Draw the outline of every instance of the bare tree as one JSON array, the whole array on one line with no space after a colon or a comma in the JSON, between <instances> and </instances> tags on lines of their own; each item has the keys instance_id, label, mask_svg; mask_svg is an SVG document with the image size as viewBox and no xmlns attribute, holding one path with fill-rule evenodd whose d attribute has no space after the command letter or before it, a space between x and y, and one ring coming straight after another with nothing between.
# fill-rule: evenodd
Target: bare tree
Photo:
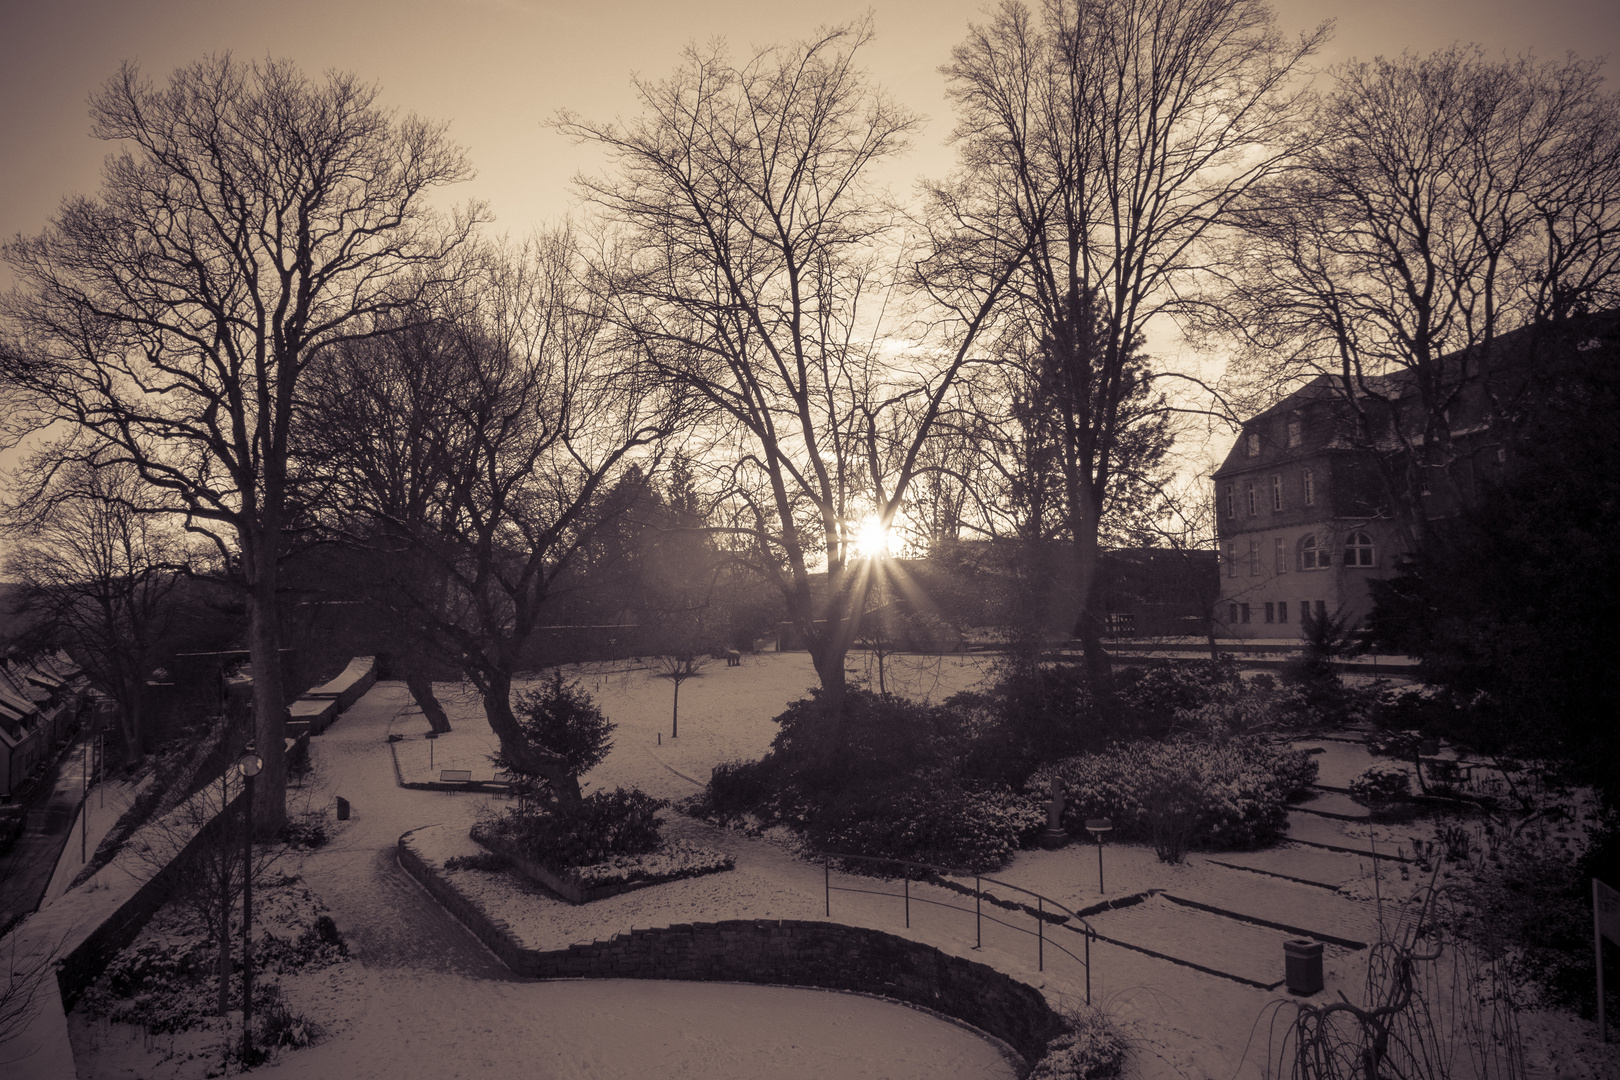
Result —
<instances>
[{"instance_id":1,"label":"bare tree","mask_svg":"<svg viewBox=\"0 0 1620 1080\"><path fill-rule=\"evenodd\" d=\"M27 640L68 650L92 684L119 706L122 732L128 752L138 758L145 753L145 688L152 669L160 662L174 615L172 596L184 565L184 553L172 522L134 508L153 509L133 466L126 463L101 468L79 463L57 471L54 484L27 504L6 506L11 544L5 571L18 588L13 609L29 622Z\"/></svg>"},{"instance_id":2,"label":"bare tree","mask_svg":"<svg viewBox=\"0 0 1620 1080\"><path fill-rule=\"evenodd\" d=\"M1489 399L1481 421L1512 424L1525 419L1525 356L1505 357L1497 344L1503 333L1525 327L1553 330L1572 315L1614 305L1620 280L1620 132L1614 95L1602 93L1599 63L1570 58L1561 63L1486 59L1477 47L1458 47L1421 57L1352 61L1333 70L1335 85L1315 117L1313 146L1287 175L1251 191L1242 218L1251 238L1225 308L1229 327L1251 346L1245 374L1277 387L1322 375L1350 409L1361 444L1396 451L1383 457L1392 504L1408 527L1421 525L1426 513L1416 493L1434 482L1455 488L1451 414L1470 382L1483 380ZM1416 398L1419 412L1395 422L1397 398ZM1530 371L1550 334L1531 334Z\"/></svg>"},{"instance_id":3,"label":"bare tree","mask_svg":"<svg viewBox=\"0 0 1620 1080\"><path fill-rule=\"evenodd\" d=\"M101 197L69 199L45 233L5 243L3 253L21 283L1 307L12 337L0 351L0 377L23 394L24 407L5 418L10 440L60 424L67 435L56 446L61 459L130 464L180 505L187 529L209 540L248 598L258 745L266 767L255 792L254 827L268 835L285 823L284 690L279 680L278 568L292 515L289 436L298 383L316 349L372 330L378 317L408 308L414 293L430 285L479 219L475 208L448 225L425 204L432 189L470 176L469 166L440 125L395 116L377 104L378 90L340 72L313 83L285 61L239 63L227 56L205 59L175 72L166 87L154 87L129 63L90 99L94 135L128 147L108 160Z\"/></svg>"},{"instance_id":4,"label":"bare tree","mask_svg":"<svg viewBox=\"0 0 1620 1080\"><path fill-rule=\"evenodd\" d=\"M1037 14L1016 0L1005 0L985 26L974 26L945 69L957 111L961 172L933 194L980 234L992 228L1029 254L1016 280L1017 312L1038 348L1039 389L1051 414L1078 612L1073 624L1095 678L1106 679L1107 664L1094 607L1099 531L1119 476L1125 440L1158 422L1163 410L1128 407L1145 393L1156 400L1166 377L1190 378L1150 364L1139 352L1146 327L1196 311L1232 208L1251 187L1277 172L1300 146L1293 76L1327 34L1323 27L1295 42L1284 41L1264 0L1048 0Z\"/></svg>"},{"instance_id":5,"label":"bare tree","mask_svg":"<svg viewBox=\"0 0 1620 1080\"><path fill-rule=\"evenodd\" d=\"M335 489L331 504L345 508L327 526L382 556L373 569L382 577L377 595L441 655L455 662L479 692L505 761L521 772L543 776L564 801L579 800L578 780L562 755L529 740L511 707L512 682L555 584L604 524L598 505L615 480L685 420L684 395L668 383L645 384L627 375L625 358L603 338L603 313L577 285L578 260L572 237L565 231L540 238L520 252L486 249L442 316L418 325L325 351L311 379L305 426L309 467Z\"/></svg>"},{"instance_id":6,"label":"bare tree","mask_svg":"<svg viewBox=\"0 0 1620 1080\"><path fill-rule=\"evenodd\" d=\"M839 746L846 654L854 640L870 579L851 558L860 518L892 522L918 469L920 448L997 291L993 282L960 311L943 310L933 328L905 327L905 342L890 326L902 219L871 186L872 167L904 150L920 121L877 88L855 60L872 33L866 21L822 31L811 40L733 60L722 45L687 51L683 65L665 81L637 80L642 114L623 124L593 123L565 113L557 127L577 139L602 145L617 165L616 175L578 179L583 197L603 213L621 270L606 280L618 329L642 348L652 374L692 388L725 420L727 436L715 452L729 456L730 527L749 538L754 566L774 581L803 637L832 708L826 711L828 751Z\"/></svg>"}]
</instances>

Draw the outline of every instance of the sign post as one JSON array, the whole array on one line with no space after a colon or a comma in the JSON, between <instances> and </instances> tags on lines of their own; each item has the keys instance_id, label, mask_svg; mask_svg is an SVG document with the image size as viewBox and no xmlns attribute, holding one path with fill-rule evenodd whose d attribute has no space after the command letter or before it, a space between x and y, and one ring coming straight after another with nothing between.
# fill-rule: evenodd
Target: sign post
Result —
<instances>
[{"instance_id":1,"label":"sign post","mask_svg":"<svg viewBox=\"0 0 1620 1080\"><path fill-rule=\"evenodd\" d=\"M1594 939L1597 980L1597 1020L1600 1042L1607 1042L1607 1030L1603 957L1603 938L1607 936L1612 943L1620 944L1620 892L1593 877Z\"/></svg>"}]
</instances>

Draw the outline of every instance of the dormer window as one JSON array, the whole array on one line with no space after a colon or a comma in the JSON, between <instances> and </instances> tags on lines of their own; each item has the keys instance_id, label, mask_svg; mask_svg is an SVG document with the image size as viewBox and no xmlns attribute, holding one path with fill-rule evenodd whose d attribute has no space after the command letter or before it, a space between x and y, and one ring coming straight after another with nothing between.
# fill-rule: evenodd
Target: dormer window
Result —
<instances>
[{"instance_id":1,"label":"dormer window","mask_svg":"<svg viewBox=\"0 0 1620 1080\"><path fill-rule=\"evenodd\" d=\"M1292 448L1300 446L1302 442L1303 427L1302 418L1299 413L1292 413L1287 420L1287 447Z\"/></svg>"},{"instance_id":2,"label":"dormer window","mask_svg":"<svg viewBox=\"0 0 1620 1080\"><path fill-rule=\"evenodd\" d=\"M1256 432L1249 432L1246 437L1246 443L1247 455L1251 457L1259 456L1260 450L1260 435Z\"/></svg>"}]
</instances>

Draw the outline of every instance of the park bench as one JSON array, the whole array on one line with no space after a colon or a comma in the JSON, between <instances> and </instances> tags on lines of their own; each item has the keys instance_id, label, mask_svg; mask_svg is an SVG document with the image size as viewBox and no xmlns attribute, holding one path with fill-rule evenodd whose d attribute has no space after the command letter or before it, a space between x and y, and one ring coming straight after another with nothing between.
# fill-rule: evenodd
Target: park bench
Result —
<instances>
[{"instance_id":1,"label":"park bench","mask_svg":"<svg viewBox=\"0 0 1620 1080\"><path fill-rule=\"evenodd\" d=\"M440 781L448 783L464 783L471 782L472 778L471 770L443 769L440 772Z\"/></svg>"}]
</instances>

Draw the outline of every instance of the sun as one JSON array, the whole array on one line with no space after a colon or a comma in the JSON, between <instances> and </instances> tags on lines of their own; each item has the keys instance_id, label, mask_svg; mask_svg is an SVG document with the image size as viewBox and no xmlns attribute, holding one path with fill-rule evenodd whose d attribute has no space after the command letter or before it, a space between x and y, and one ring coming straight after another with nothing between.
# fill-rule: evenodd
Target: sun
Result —
<instances>
[{"instance_id":1,"label":"sun","mask_svg":"<svg viewBox=\"0 0 1620 1080\"><path fill-rule=\"evenodd\" d=\"M856 531L855 550L858 558L882 558L888 556L890 540L889 530L885 528L880 518L870 515L859 523Z\"/></svg>"}]
</instances>

